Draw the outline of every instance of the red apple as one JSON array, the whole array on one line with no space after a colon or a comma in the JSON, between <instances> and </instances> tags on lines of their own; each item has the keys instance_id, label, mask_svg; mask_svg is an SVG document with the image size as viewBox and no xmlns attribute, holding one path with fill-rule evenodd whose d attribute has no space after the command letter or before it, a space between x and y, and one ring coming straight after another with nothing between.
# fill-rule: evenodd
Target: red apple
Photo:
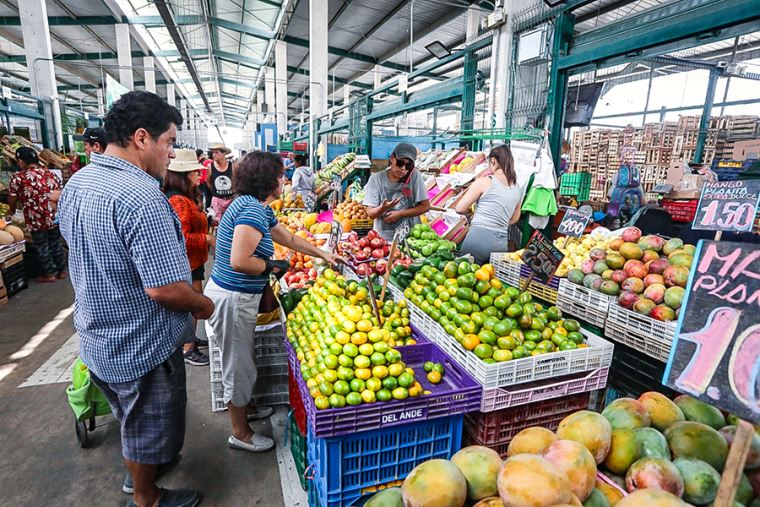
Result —
<instances>
[{"instance_id":1,"label":"red apple","mask_svg":"<svg viewBox=\"0 0 760 507\"><path fill-rule=\"evenodd\" d=\"M372 249L371 255L373 258L378 259L385 257L383 248L377 248L373 250Z\"/></svg>"}]
</instances>

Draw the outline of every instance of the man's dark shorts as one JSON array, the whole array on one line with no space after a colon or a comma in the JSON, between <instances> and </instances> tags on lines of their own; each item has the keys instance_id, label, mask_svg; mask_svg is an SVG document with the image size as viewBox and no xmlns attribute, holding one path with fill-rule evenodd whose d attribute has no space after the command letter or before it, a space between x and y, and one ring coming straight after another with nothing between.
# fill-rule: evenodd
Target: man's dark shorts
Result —
<instances>
[{"instance_id":1,"label":"man's dark shorts","mask_svg":"<svg viewBox=\"0 0 760 507\"><path fill-rule=\"evenodd\" d=\"M108 383L99 379L93 374L92 379L108 400L114 414L121 423L122 452L125 459L140 464L156 465L169 462L175 458L183 447L185 431L186 387L186 377L182 352L179 348L163 363L142 377L131 381L119 383Z\"/></svg>"}]
</instances>

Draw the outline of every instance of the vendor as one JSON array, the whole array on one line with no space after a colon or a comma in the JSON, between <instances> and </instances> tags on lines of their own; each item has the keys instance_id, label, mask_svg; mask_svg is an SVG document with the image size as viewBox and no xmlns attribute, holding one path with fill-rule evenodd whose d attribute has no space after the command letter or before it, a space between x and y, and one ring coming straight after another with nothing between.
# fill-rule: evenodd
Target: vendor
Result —
<instances>
[{"instance_id":1,"label":"vendor","mask_svg":"<svg viewBox=\"0 0 760 507\"><path fill-rule=\"evenodd\" d=\"M292 178L292 192L304 196L304 198L311 195L315 200L316 196L314 190L314 186L315 176L312 170L307 164L307 159L305 155L299 154L294 157L294 163L295 169Z\"/></svg>"},{"instance_id":2,"label":"vendor","mask_svg":"<svg viewBox=\"0 0 760 507\"><path fill-rule=\"evenodd\" d=\"M76 135L72 138L76 141L82 141L86 157L86 162L82 163L81 158L76 156L70 170L70 174L74 174L74 173L88 164L92 153L104 153L108 143L106 133L103 128L92 128L84 131L83 135Z\"/></svg>"},{"instance_id":3,"label":"vendor","mask_svg":"<svg viewBox=\"0 0 760 507\"><path fill-rule=\"evenodd\" d=\"M283 162L284 162L285 173L285 177L288 182L292 181L295 170L295 154L292 152L288 152L287 156Z\"/></svg>"},{"instance_id":4,"label":"vendor","mask_svg":"<svg viewBox=\"0 0 760 507\"><path fill-rule=\"evenodd\" d=\"M417 155L417 150L413 145L406 143L399 143L391 154L388 168L371 176L365 188L366 194L363 204L367 207L367 215L374 220L374 229L386 240L391 241L397 227L406 221L410 227L421 222L419 217L430 209L430 205L423 179L419 172L415 170L415 162Z\"/></svg>"},{"instance_id":5,"label":"vendor","mask_svg":"<svg viewBox=\"0 0 760 507\"><path fill-rule=\"evenodd\" d=\"M489 165L493 175L479 178L470 187L454 208L458 214L467 214L473 204L477 203L470 227L460 249L463 254L471 254L477 264L489 263L491 252L508 252L509 228L519 220L522 201L524 194L523 190L517 183L513 157L510 148L504 144L492 149L488 156Z\"/></svg>"}]
</instances>

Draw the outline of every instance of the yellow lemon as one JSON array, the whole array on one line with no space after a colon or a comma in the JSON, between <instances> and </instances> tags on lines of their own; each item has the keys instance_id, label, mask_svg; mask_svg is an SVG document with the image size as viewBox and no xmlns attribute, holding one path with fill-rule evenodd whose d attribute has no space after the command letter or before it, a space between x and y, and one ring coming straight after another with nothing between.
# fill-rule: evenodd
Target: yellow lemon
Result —
<instances>
[{"instance_id":1,"label":"yellow lemon","mask_svg":"<svg viewBox=\"0 0 760 507\"><path fill-rule=\"evenodd\" d=\"M387 367L383 365L373 366L372 373L374 377L376 377L381 380L385 378L389 375L389 372Z\"/></svg>"},{"instance_id":2,"label":"yellow lemon","mask_svg":"<svg viewBox=\"0 0 760 507\"><path fill-rule=\"evenodd\" d=\"M359 331L364 332L369 332L373 327L372 323L368 320L366 320L362 319L357 322L356 327Z\"/></svg>"},{"instance_id":3,"label":"yellow lemon","mask_svg":"<svg viewBox=\"0 0 760 507\"><path fill-rule=\"evenodd\" d=\"M336 335L335 337L335 341L340 344L344 345L350 342L351 336L347 332L343 331L339 331Z\"/></svg>"}]
</instances>

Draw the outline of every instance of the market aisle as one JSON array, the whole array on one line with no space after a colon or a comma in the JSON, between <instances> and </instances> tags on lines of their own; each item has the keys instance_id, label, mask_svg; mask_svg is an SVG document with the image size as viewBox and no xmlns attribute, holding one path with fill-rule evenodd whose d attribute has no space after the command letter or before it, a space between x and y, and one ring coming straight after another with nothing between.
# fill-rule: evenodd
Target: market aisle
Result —
<instances>
[{"instance_id":1,"label":"market aisle","mask_svg":"<svg viewBox=\"0 0 760 507\"><path fill-rule=\"evenodd\" d=\"M0 309L0 378L9 371L0 381L0 433L3 437L0 458L0 489L3 493L2 503L10 505L80 505L84 502L94 505L113 506L124 505L128 498L120 489L125 472L120 457L118 427L110 417L99 418L98 423L103 425L90 434L91 448L81 449L74 434L73 417L64 392L67 383L55 383L19 388L47 362L54 356L66 358L70 352L74 330L70 309L74 294L69 283L58 283L51 285L34 284L11 299L7 307ZM289 457L289 448L258 455L229 450L226 445L227 414L212 414L210 408L208 368L188 366L188 424L182 463L159 483L164 487L195 487L204 493L204 505L245 506L284 506L279 467L287 467L282 456ZM278 446L282 445L282 429L285 419L283 408L273 418ZM272 436L273 430L269 422L260 422L255 430ZM30 339L34 337L36 347L31 349ZM51 323L57 316L61 322Z\"/></svg>"}]
</instances>

